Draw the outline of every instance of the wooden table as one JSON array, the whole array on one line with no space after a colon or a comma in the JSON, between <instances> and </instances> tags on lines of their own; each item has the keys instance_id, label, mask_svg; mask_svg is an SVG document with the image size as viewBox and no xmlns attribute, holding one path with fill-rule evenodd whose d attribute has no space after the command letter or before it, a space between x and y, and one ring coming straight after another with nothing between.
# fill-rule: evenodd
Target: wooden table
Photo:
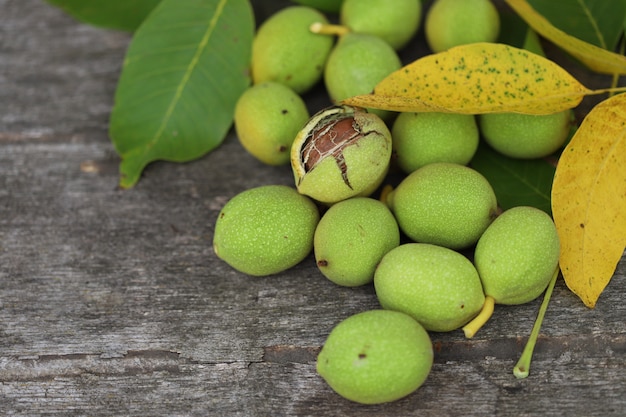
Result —
<instances>
[{"instance_id":1,"label":"wooden table","mask_svg":"<svg viewBox=\"0 0 626 417\"><path fill-rule=\"evenodd\" d=\"M340 288L321 276L311 256L292 270L272 277L252 278L236 272L215 257L211 247L213 227L218 211L229 198L246 189L265 184L293 184L289 167L266 167L245 153L232 132L220 148L196 161L187 164L153 163L135 188L125 191L117 188L119 159L106 133L112 99L129 35L79 24L60 11L39 0L0 0L0 410L2 415L45 416L439 416L617 416L626 415L626 258L622 258L615 276L593 310L587 309L559 280L544 323L528 379L518 380L511 374L536 315L540 300L516 307L497 307L493 319L470 341L460 331L431 335L436 348L435 365L425 385L407 398L382 406L360 406L338 397L315 372L315 357L332 327L351 314L378 307L372 287ZM314 104L319 96L307 98Z\"/></svg>"}]
</instances>

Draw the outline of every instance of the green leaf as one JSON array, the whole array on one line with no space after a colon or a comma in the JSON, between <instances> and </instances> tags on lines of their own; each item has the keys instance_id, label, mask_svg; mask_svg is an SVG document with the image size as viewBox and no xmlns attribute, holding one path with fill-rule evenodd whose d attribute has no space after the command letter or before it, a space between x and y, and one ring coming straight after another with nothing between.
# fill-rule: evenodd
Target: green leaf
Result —
<instances>
[{"instance_id":1,"label":"green leaf","mask_svg":"<svg viewBox=\"0 0 626 417\"><path fill-rule=\"evenodd\" d=\"M626 13L626 0L561 0L557 1L551 0L527 0L532 6L555 26L568 34L605 49L613 51L623 31L623 24Z\"/></svg>"},{"instance_id":2,"label":"green leaf","mask_svg":"<svg viewBox=\"0 0 626 417\"><path fill-rule=\"evenodd\" d=\"M183 162L198 158L221 144L231 126L236 101L250 83L248 70L250 61L254 24L252 8L247 0L163 0L137 31L129 47L115 96L115 103L112 111L109 134L122 160L120 167L120 186L124 188L133 187L147 163L157 160Z\"/></svg>"},{"instance_id":3,"label":"green leaf","mask_svg":"<svg viewBox=\"0 0 626 417\"><path fill-rule=\"evenodd\" d=\"M101 1L95 0L47 0L47 2L60 8L73 17L78 20L92 25L115 29L123 30L132 32L138 28L148 15L161 0L105 0Z\"/></svg>"},{"instance_id":4,"label":"green leaf","mask_svg":"<svg viewBox=\"0 0 626 417\"><path fill-rule=\"evenodd\" d=\"M508 5L521 17L539 34L559 47L593 71L601 73L616 75L626 74L626 58L622 55L583 40L567 33L555 26L536 10L532 6L527 0L505 0Z\"/></svg>"},{"instance_id":5,"label":"green leaf","mask_svg":"<svg viewBox=\"0 0 626 417\"><path fill-rule=\"evenodd\" d=\"M493 188L497 198L499 206L504 210L520 205L532 206L551 214L551 191L552 183L555 172L555 167L543 159L537 159L527 160L510 158L500 154L482 142L470 164L473 168L482 174L489 181Z\"/></svg>"}]
</instances>

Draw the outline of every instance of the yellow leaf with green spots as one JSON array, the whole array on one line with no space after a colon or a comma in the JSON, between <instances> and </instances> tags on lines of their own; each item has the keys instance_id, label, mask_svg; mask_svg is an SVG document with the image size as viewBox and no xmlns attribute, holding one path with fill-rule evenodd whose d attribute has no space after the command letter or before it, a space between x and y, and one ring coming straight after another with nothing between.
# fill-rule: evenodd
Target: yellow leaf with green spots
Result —
<instances>
[{"instance_id":1,"label":"yellow leaf with green spots","mask_svg":"<svg viewBox=\"0 0 626 417\"><path fill-rule=\"evenodd\" d=\"M380 82L371 94L361 95L344 100L344 104L362 107L405 112L450 112L468 114L476 114L500 112L512 112L530 114L549 114L576 107L585 95L595 93L585 87L556 63L532 52L503 44L491 43L476 43L455 47L443 52L425 56L394 72Z\"/></svg>"}]
</instances>

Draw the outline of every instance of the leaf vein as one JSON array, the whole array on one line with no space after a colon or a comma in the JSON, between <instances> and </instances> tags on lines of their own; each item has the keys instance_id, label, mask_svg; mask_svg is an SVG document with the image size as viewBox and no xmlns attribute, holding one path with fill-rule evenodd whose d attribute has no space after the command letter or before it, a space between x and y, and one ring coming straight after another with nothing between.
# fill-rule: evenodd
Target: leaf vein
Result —
<instances>
[{"instance_id":1,"label":"leaf vein","mask_svg":"<svg viewBox=\"0 0 626 417\"><path fill-rule=\"evenodd\" d=\"M588 18L590 24L593 29L596 36L601 47L608 50L604 37L601 32L597 21L594 17L584 1L582 0L577 0L586 17Z\"/></svg>"},{"instance_id":2,"label":"leaf vein","mask_svg":"<svg viewBox=\"0 0 626 417\"><path fill-rule=\"evenodd\" d=\"M151 142L153 145L163 133L181 97L184 90L188 83L190 78L198 63L202 54L206 48L210 39L214 32L218 21L223 12L227 0L220 0L215 13L212 17L192 59L182 79L177 88L174 96L167 109L160 125Z\"/></svg>"},{"instance_id":3,"label":"leaf vein","mask_svg":"<svg viewBox=\"0 0 626 417\"><path fill-rule=\"evenodd\" d=\"M602 201L602 195L597 200L595 195L598 190L598 184L601 184L604 173L611 155L615 153L616 149L620 143L626 136L626 129L623 129L620 136L620 139L612 142L611 145L607 151L602 157L600 164L598 164L593 178L589 180L590 187L588 196L585 202L585 210L583 220L584 224L588 224L592 220L598 220L591 216L592 210L592 203L595 201ZM581 251L584 255L587 239L592 237L585 231L583 234L583 238L581 242ZM581 256L581 262L584 265L585 258Z\"/></svg>"}]
</instances>

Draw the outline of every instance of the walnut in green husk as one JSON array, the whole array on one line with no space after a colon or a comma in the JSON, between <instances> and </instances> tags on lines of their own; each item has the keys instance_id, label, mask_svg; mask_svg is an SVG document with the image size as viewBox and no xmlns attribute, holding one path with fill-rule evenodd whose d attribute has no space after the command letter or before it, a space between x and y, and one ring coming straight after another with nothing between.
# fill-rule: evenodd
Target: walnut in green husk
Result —
<instances>
[{"instance_id":1,"label":"walnut in green husk","mask_svg":"<svg viewBox=\"0 0 626 417\"><path fill-rule=\"evenodd\" d=\"M292 146L291 163L297 189L301 193L323 203L332 204L356 196L366 196L374 192L384 179L389 167L392 146L391 133L382 119L366 110L349 106L334 106L316 113L298 134Z\"/></svg>"}]
</instances>

